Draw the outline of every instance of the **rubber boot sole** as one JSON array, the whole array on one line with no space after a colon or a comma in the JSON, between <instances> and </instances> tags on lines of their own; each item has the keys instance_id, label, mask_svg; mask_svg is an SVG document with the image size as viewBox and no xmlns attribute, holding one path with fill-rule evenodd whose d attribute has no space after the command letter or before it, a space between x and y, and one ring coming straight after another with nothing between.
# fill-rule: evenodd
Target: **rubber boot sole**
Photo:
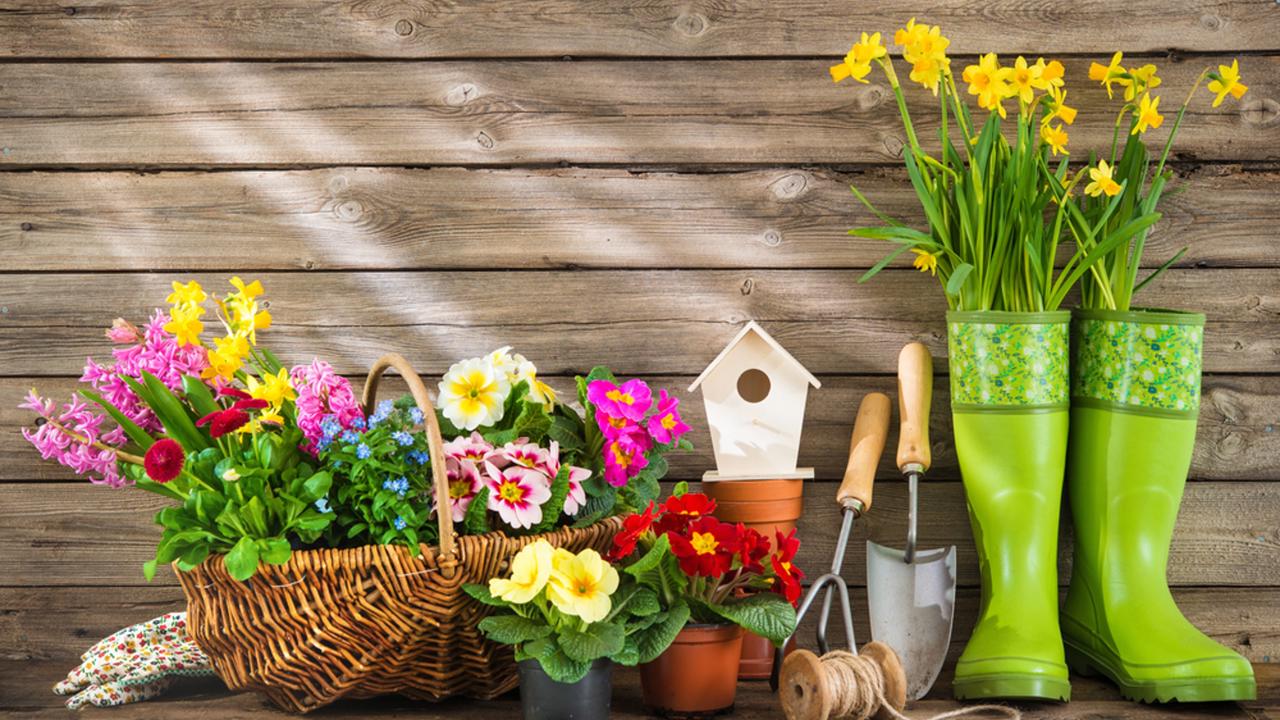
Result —
<instances>
[{"instance_id":1,"label":"rubber boot sole","mask_svg":"<svg viewBox=\"0 0 1280 720\"><path fill-rule=\"evenodd\" d=\"M1109 662L1067 642L1065 646L1065 654L1068 666L1071 672L1084 677L1105 677L1116 685L1125 699L1145 703L1237 701L1256 700L1256 680L1251 677L1178 678L1166 680L1138 681L1113 668Z\"/></svg>"},{"instance_id":2,"label":"rubber boot sole","mask_svg":"<svg viewBox=\"0 0 1280 720\"><path fill-rule=\"evenodd\" d=\"M1019 674L1004 673L1000 674L979 675L966 678L956 678L953 682L953 696L960 700L1017 699L1041 700L1069 702L1071 692L1069 680L1047 677L1035 674Z\"/></svg>"}]
</instances>

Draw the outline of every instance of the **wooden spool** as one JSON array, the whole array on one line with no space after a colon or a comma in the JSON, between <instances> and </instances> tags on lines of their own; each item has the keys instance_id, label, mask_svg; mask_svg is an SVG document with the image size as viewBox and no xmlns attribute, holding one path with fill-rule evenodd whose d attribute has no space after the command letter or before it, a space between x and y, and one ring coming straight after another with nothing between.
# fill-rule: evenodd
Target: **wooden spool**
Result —
<instances>
[{"instance_id":1,"label":"wooden spool","mask_svg":"<svg viewBox=\"0 0 1280 720\"><path fill-rule=\"evenodd\" d=\"M787 720L829 720L835 704L826 679L826 672L819 657L810 651L801 649L791 653L783 663L779 688L780 699ZM860 652L861 656L871 659L880 667L884 678L884 694L886 702L895 710L902 711L906 704L906 680L905 673L896 652L885 644L873 641L864 645ZM878 720L891 720L894 716L883 705L874 716Z\"/></svg>"}]
</instances>

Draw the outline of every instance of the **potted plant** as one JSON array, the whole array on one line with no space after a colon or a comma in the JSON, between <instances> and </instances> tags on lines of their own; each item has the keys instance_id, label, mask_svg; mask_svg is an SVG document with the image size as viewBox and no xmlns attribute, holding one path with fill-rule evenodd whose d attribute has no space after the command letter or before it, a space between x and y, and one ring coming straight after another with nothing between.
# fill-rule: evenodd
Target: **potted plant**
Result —
<instances>
[{"instance_id":1,"label":"potted plant","mask_svg":"<svg viewBox=\"0 0 1280 720\"><path fill-rule=\"evenodd\" d=\"M639 627L629 620L654 617L660 610L655 593L633 584L621 589L618 572L591 548L574 554L539 539L524 547L513 559L509 576L490 579L489 585L468 585L465 589L473 598L501 610L479 622L479 629L492 640L513 646L519 669L523 715L526 720L559 720L563 718L604 719L609 717L612 663L635 664L638 657L636 639L627 632Z\"/></svg>"},{"instance_id":2,"label":"potted plant","mask_svg":"<svg viewBox=\"0 0 1280 720\"><path fill-rule=\"evenodd\" d=\"M634 558L622 570L640 585L654 593L669 625L680 628L669 648L640 668L645 703L661 713L687 716L723 712L733 706L744 629L780 645L794 633L802 573L792 563L799 544L794 535L777 534L775 548L769 538L741 524L728 524L711 516L716 504L703 494L687 493L683 482L661 506L652 505L643 512L624 518L622 531L615 537L611 558Z\"/></svg>"}]
</instances>

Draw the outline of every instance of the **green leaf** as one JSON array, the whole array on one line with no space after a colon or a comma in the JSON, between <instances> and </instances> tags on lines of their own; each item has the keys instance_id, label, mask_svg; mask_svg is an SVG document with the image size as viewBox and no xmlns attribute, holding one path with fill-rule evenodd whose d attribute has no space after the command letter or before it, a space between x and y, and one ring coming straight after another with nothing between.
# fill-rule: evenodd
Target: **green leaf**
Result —
<instances>
[{"instance_id":1,"label":"green leaf","mask_svg":"<svg viewBox=\"0 0 1280 720\"><path fill-rule=\"evenodd\" d=\"M661 621L634 635L638 651L638 664L646 663L655 659L665 651L688 622L690 617L690 608L682 600L667 610Z\"/></svg>"},{"instance_id":2,"label":"green leaf","mask_svg":"<svg viewBox=\"0 0 1280 720\"><path fill-rule=\"evenodd\" d=\"M149 582L153 580L157 569L157 560L153 558L153 559L146 561L143 565L143 572L145 579Z\"/></svg>"},{"instance_id":3,"label":"green leaf","mask_svg":"<svg viewBox=\"0 0 1280 720\"><path fill-rule=\"evenodd\" d=\"M332 476L327 472L319 472L310 476L303 484L303 488L305 492L302 498L306 502L311 503L327 495L332 484Z\"/></svg>"},{"instance_id":4,"label":"green leaf","mask_svg":"<svg viewBox=\"0 0 1280 720\"><path fill-rule=\"evenodd\" d=\"M211 446L205 434L198 430L180 400L162 383L153 375L143 371L143 383L128 377L122 377L128 386L149 406L171 437L177 441L189 452L200 451Z\"/></svg>"},{"instance_id":5,"label":"green leaf","mask_svg":"<svg viewBox=\"0 0 1280 720\"><path fill-rule=\"evenodd\" d=\"M557 648L539 657L539 661L546 674L557 682L568 684L576 683L584 677L590 669L591 663L579 661L572 659L561 648Z\"/></svg>"},{"instance_id":6,"label":"green leaf","mask_svg":"<svg viewBox=\"0 0 1280 720\"><path fill-rule=\"evenodd\" d=\"M198 378L190 375L184 375L181 380L184 395L198 416L204 416L221 409L215 400L208 386Z\"/></svg>"},{"instance_id":7,"label":"green leaf","mask_svg":"<svg viewBox=\"0 0 1280 720\"><path fill-rule=\"evenodd\" d=\"M259 541L261 560L269 564L279 565L288 561L291 555L291 547L289 541L283 538L271 538Z\"/></svg>"},{"instance_id":8,"label":"green leaf","mask_svg":"<svg viewBox=\"0 0 1280 720\"><path fill-rule=\"evenodd\" d=\"M609 657L611 661L619 665L631 667L639 663L640 659L640 653L638 644L634 637L625 637L623 649Z\"/></svg>"},{"instance_id":9,"label":"green leaf","mask_svg":"<svg viewBox=\"0 0 1280 720\"><path fill-rule=\"evenodd\" d=\"M485 634L489 639L502 644L513 645L543 638L551 634L552 630L548 625L517 615L498 615L485 618L478 623L477 628Z\"/></svg>"},{"instance_id":10,"label":"green leaf","mask_svg":"<svg viewBox=\"0 0 1280 720\"><path fill-rule=\"evenodd\" d=\"M643 579L652 571L658 568L662 561L671 554L669 537L664 534L658 537L653 547L633 563L625 568L625 572L650 587L658 587L644 582Z\"/></svg>"},{"instance_id":11,"label":"green leaf","mask_svg":"<svg viewBox=\"0 0 1280 720\"><path fill-rule=\"evenodd\" d=\"M597 659L609 656L621 651L624 645L625 635L622 627L616 624L603 622L597 622L588 626L585 632L569 626L559 632L559 640L562 651L572 660L590 663Z\"/></svg>"},{"instance_id":12,"label":"green leaf","mask_svg":"<svg viewBox=\"0 0 1280 720\"><path fill-rule=\"evenodd\" d=\"M564 462L552 482L550 490L551 494L547 501L541 506L542 516L541 521L532 527L531 534L545 533L553 529L563 515L565 502L570 488L569 481L570 465Z\"/></svg>"},{"instance_id":13,"label":"green leaf","mask_svg":"<svg viewBox=\"0 0 1280 720\"><path fill-rule=\"evenodd\" d=\"M968 263L962 263L953 269L951 275L946 283L945 292L949 295L957 295L963 286L966 279L974 268Z\"/></svg>"},{"instance_id":14,"label":"green leaf","mask_svg":"<svg viewBox=\"0 0 1280 720\"><path fill-rule=\"evenodd\" d=\"M765 592L747 596L721 604L708 603L708 607L718 615L756 634L767 638L779 646L794 633L796 626L796 613L792 605L779 595Z\"/></svg>"},{"instance_id":15,"label":"green leaf","mask_svg":"<svg viewBox=\"0 0 1280 720\"><path fill-rule=\"evenodd\" d=\"M490 532L487 505L489 494L489 486L481 488L469 505L463 519L463 528L467 534L476 535Z\"/></svg>"},{"instance_id":16,"label":"green leaf","mask_svg":"<svg viewBox=\"0 0 1280 720\"><path fill-rule=\"evenodd\" d=\"M254 575L258 566L259 555L256 542L251 538L242 536L232 549L224 557L224 563L229 574L236 580L245 581Z\"/></svg>"},{"instance_id":17,"label":"green leaf","mask_svg":"<svg viewBox=\"0 0 1280 720\"><path fill-rule=\"evenodd\" d=\"M687 481L679 481L674 485L671 493L673 497L681 497L689 492L689 485Z\"/></svg>"},{"instance_id":18,"label":"green leaf","mask_svg":"<svg viewBox=\"0 0 1280 720\"><path fill-rule=\"evenodd\" d=\"M489 606L509 608L511 604L503 599L493 596L487 585L479 584L467 584L463 586L464 592L481 603Z\"/></svg>"},{"instance_id":19,"label":"green leaf","mask_svg":"<svg viewBox=\"0 0 1280 720\"><path fill-rule=\"evenodd\" d=\"M137 480L135 486L143 490L172 499L180 501L185 501L188 497L172 486L165 484L157 483L148 479Z\"/></svg>"},{"instance_id":20,"label":"green leaf","mask_svg":"<svg viewBox=\"0 0 1280 720\"><path fill-rule=\"evenodd\" d=\"M582 449L585 445L581 432L581 422L576 423L571 419L559 414L551 417L550 423L546 431L546 436L558 443L562 452L570 452Z\"/></svg>"}]
</instances>

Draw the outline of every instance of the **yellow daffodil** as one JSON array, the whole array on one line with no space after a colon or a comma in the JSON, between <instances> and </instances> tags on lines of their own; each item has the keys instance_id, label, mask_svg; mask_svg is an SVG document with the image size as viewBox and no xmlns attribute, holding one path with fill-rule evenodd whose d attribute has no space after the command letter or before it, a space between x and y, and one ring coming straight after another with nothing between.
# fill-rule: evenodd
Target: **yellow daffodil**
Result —
<instances>
[{"instance_id":1,"label":"yellow daffodil","mask_svg":"<svg viewBox=\"0 0 1280 720\"><path fill-rule=\"evenodd\" d=\"M1048 104L1048 111L1041 123L1047 125L1055 119L1060 119L1068 125L1072 124L1077 114L1077 110L1065 104L1066 90L1059 87L1050 86L1047 90Z\"/></svg>"},{"instance_id":2,"label":"yellow daffodil","mask_svg":"<svg viewBox=\"0 0 1280 720\"><path fill-rule=\"evenodd\" d=\"M1114 196L1120 192L1122 188L1112 177L1113 169L1105 160L1100 160L1097 167L1089 169L1089 174L1092 181L1086 186L1085 191L1089 196L1098 197L1105 193L1109 197Z\"/></svg>"},{"instance_id":3,"label":"yellow daffodil","mask_svg":"<svg viewBox=\"0 0 1280 720\"><path fill-rule=\"evenodd\" d=\"M1009 75L1009 83L1012 95L1018 97L1020 102L1025 105L1030 105L1034 98L1034 83L1037 81L1024 56L1018 56Z\"/></svg>"},{"instance_id":4,"label":"yellow daffodil","mask_svg":"<svg viewBox=\"0 0 1280 720\"><path fill-rule=\"evenodd\" d=\"M885 56L887 52L886 48L881 44L881 34L877 32L870 36L863 31L860 41L853 45L849 53L840 64L831 66L830 71L833 81L838 82L851 77L856 80L864 83L868 82L865 78L870 71L870 65L872 61Z\"/></svg>"},{"instance_id":5,"label":"yellow daffodil","mask_svg":"<svg viewBox=\"0 0 1280 720\"><path fill-rule=\"evenodd\" d=\"M453 364L439 384L439 401L442 413L458 428L469 431L481 426L490 426L501 420L504 414L504 405L510 390L510 383L507 374L495 368L487 358L474 358Z\"/></svg>"},{"instance_id":6,"label":"yellow daffodil","mask_svg":"<svg viewBox=\"0 0 1280 720\"><path fill-rule=\"evenodd\" d=\"M272 407L279 408L285 400L292 400L296 399L296 393L290 379L288 369L282 368L275 375L267 373L263 375L261 381L251 375L246 379L246 389L253 398L266 401Z\"/></svg>"},{"instance_id":7,"label":"yellow daffodil","mask_svg":"<svg viewBox=\"0 0 1280 720\"><path fill-rule=\"evenodd\" d=\"M913 262L913 266L923 272L928 272L932 275L936 276L938 254L934 254L924 250L913 248L911 250L916 256Z\"/></svg>"},{"instance_id":8,"label":"yellow daffodil","mask_svg":"<svg viewBox=\"0 0 1280 720\"><path fill-rule=\"evenodd\" d=\"M1162 80L1157 74L1157 67L1153 64L1148 64L1140 67L1129 69L1125 75L1115 81L1125 88L1124 99L1131 102L1140 94L1156 88L1161 85Z\"/></svg>"},{"instance_id":9,"label":"yellow daffodil","mask_svg":"<svg viewBox=\"0 0 1280 720\"><path fill-rule=\"evenodd\" d=\"M921 36L929 33L929 26L924 24L917 24L914 17L908 21L905 27L897 30L894 36L894 43L899 46L904 48L904 58L906 58L905 49L913 47L918 44Z\"/></svg>"},{"instance_id":10,"label":"yellow daffodil","mask_svg":"<svg viewBox=\"0 0 1280 720\"><path fill-rule=\"evenodd\" d=\"M1220 65L1216 73L1211 72L1209 76L1211 80L1207 86L1209 91L1216 94L1212 107L1218 107L1228 93L1238 101L1245 94L1248 88L1240 82L1240 76L1238 64L1238 58L1230 66Z\"/></svg>"},{"instance_id":11,"label":"yellow daffodil","mask_svg":"<svg viewBox=\"0 0 1280 720\"><path fill-rule=\"evenodd\" d=\"M1036 89L1045 90L1060 89L1064 84L1065 69L1061 62L1055 60L1047 62L1042 58L1038 58L1036 63L1031 68L1033 85Z\"/></svg>"},{"instance_id":12,"label":"yellow daffodil","mask_svg":"<svg viewBox=\"0 0 1280 720\"><path fill-rule=\"evenodd\" d=\"M944 57L922 56L913 63L909 76L911 80L917 82L937 96L943 75L949 68L950 60Z\"/></svg>"},{"instance_id":13,"label":"yellow daffodil","mask_svg":"<svg viewBox=\"0 0 1280 720\"><path fill-rule=\"evenodd\" d=\"M1089 79L1099 81L1106 88L1109 98L1113 96L1113 85L1125 72L1120 63L1122 59L1122 52L1116 52L1111 59L1110 64L1105 66L1095 62L1091 63L1089 70Z\"/></svg>"},{"instance_id":14,"label":"yellow daffodil","mask_svg":"<svg viewBox=\"0 0 1280 720\"><path fill-rule=\"evenodd\" d=\"M990 111L998 112L1003 119L1007 115L1002 101L1011 96L1011 87L1009 83L1010 69L1000 67L996 53L989 53L979 58L979 64L967 66L962 75L962 79L969 84L968 93L977 96L979 106Z\"/></svg>"},{"instance_id":15,"label":"yellow daffodil","mask_svg":"<svg viewBox=\"0 0 1280 720\"><path fill-rule=\"evenodd\" d=\"M243 365L244 358L249 354L249 346L247 341L243 336L232 335L221 338L214 339L215 348L208 351L207 356L209 366L202 371L201 377L205 379L219 377L225 380L230 380Z\"/></svg>"},{"instance_id":16,"label":"yellow daffodil","mask_svg":"<svg viewBox=\"0 0 1280 720\"><path fill-rule=\"evenodd\" d=\"M229 282L239 291L235 294L242 296L246 300L251 300L259 296L264 292L262 284L256 280L247 285L243 281L239 276L233 276Z\"/></svg>"},{"instance_id":17,"label":"yellow daffodil","mask_svg":"<svg viewBox=\"0 0 1280 720\"><path fill-rule=\"evenodd\" d=\"M556 551L546 540L540 539L522 548L511 561L511 578L494 578L489 581L489 590L492 595L515 604L524 604L530 602L547 586L553 572L552 559Z\"/></svg>"},{"instance_id":18,"label":"yellow daffodil","mask_svg":"<svg viewBox=\"0 0 1280 720\"><path fill-rule=\"evenodd\" d=\"M1064 154L1069 154L1066 149L1066 145L1069 139L1068 134L1062 125L1052 125L1046 124L1041 127L1041 137L1050 147L1055 155Z\"/></svg>"},{"instance_id":19,"label":"yellow daffodil","mask_svg":"<svg viewBox=\"0 0 1280 720\"><path fill-rule=\"evenodd\" d=\"M1164 117L1158 113L1159 96L1153 98L1148 94L1144 94L1135 115L1135 124L1130 134L1145 133L1148 129L1161 127Z\"/></svg>"},{"instance_id":20,"label":"yellow daffodil","mask_svg":"<svg viewBox=\"0 0 1280 720\"><path fill-rule=\"evenodd\" d=\"M283 425L284 419L276 407L270 407L257 412L251 420L236 431L239 433L252 434L261 432L264 424L268 424Z\"/></svg>"},{"instance_id":21,"label":"yellow daffodil","mask_svg":"<svg viewBox=\"0 0 1280 720\"><path fill-rule=\"evenodd\" d=\"M557 549L552 558L552 572L550 581L547 586L547 595L552 604L563 613L581 618L585 623L592 623L602 620L609 614L611 607L611 595L617 589L619 582L618 572L604 560L596 550L587 548L575 555L565 549Z\"/></svg>"},{"instance_id":22,"label":"yellow daffodil","mask_svg":"<svg viewBox=\"0 0 1280 720\"><path fill-rule=\"evenodd\" d=\"M172 305L199 305L207 299L207 295L203 290L199 283L193 280L185 284L175 281L171 282L172 291L167 297L165 301Z\"/></svg>"},{"instance_id":23,"label":"yellow daffodil","mask_svg":"<svg viewBox=\"0 0 1280 720\"><path fill-rule=\"evenodd\" d=\"M204 309L197 305L179 305L171 309L169 321L162 327L165 331L171 333L180 347L190 344L198 346L202 344L199 336L203 330L203 324L199 319Z\"/></svg>"}]
</instances>

